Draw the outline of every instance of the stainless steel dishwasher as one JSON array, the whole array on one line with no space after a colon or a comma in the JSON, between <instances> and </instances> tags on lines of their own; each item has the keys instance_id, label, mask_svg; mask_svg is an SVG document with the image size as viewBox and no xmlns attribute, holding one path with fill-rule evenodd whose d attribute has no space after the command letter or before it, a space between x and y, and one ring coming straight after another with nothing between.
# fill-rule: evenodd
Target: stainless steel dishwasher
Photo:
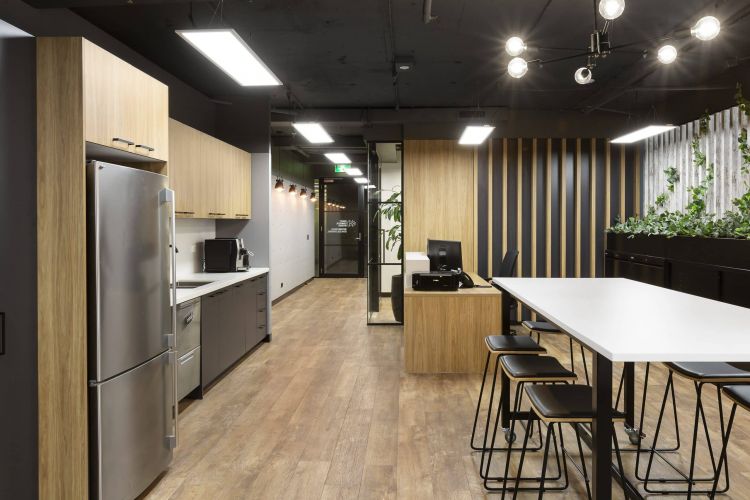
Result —
<instances>
[{"instance_id":1,"label":"stainless steel dishwasher","mask_svg":"<svg viewBox=\"0 0 750 500\"><path fill-rule=\"evenodd\" d=\"M200 297L178 305L177 316L177 322L178 374L177 387L178 399L182 399L200 386L201 365L200 344L201 334L200 330L201 318L201 308Z\"/></svg>"}]
</instances>

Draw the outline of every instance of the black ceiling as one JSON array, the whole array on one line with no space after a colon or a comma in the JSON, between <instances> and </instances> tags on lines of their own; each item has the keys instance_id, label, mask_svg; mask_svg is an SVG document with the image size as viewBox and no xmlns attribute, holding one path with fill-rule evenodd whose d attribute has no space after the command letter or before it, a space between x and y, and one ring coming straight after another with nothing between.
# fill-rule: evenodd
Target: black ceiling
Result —
<instances>
[{"instance_id":1,"label":"black ceiling","mask_svg":"<svg viewBox=\"0 0 750 500\"><path fill-rule=\"evenodd\" d=\"M595 84L580 87L573 80L573 71L584 64L584 58L532 68L524 79L514 81L504 72L508 58L502 49L506 37L519 33L531 48L527 58L550 59L586 50L593 21L593 0L432 0L432 14L439 18L428 24L423 23L423 0L224 0L222 14L214 12L218 2L111 0L103 2L33 0L35 6L77 5L73 10L194 87L211 97L239 95L249 90L242 89L177 36L174 29L208 26L213 15L213 27L223 24L236 30L286 85L272 91L272 104L279 109L289 107L291 98L306 108L508 107L512 109L638 111L687 88L695 99L718 91L695 90L695 86L708 84L726 89L726 82L748 74L747 59L750 55L750 0L626 0L625 12L610 29L613 46L659 37L689 26L704 14L714 14L724 22L720 37L711 42L696 43L690 37L676 42L683 52L677 62L667 67L654 62L654 56L644 59L642 50L655 48L655 42L638 43L628 49L616 50L595 69ZM414 57L415 69L392 80L393 58L400 56ZM670 95L661 91L671 87Z\"/></svg>"}]
</instances>

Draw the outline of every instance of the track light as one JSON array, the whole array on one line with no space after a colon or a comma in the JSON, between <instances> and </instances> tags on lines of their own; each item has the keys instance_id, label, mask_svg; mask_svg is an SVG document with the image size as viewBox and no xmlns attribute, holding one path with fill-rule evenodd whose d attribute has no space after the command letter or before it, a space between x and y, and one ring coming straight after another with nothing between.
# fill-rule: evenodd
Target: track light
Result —
<instances>
[{"instance_id":1,"label":"track light","mask_svg":"<svg viewBox=\"0 0 750 500\"><path fill-rule=\"evenodd\" d=\"M705 16L699 20L691 30L691 34L702 41L708 41L717 37L720 32L721 26L720 22L715 16Z\"/></svg>"},{"instance_id":2,"label":"track light","mask_svg":"<svg viewBox=\"0 0 750 500\"><path fill-rule=\"evenodd\" d=\"M508 64L507 71L510 76L517 79L523 77L527 73L528 69L527 63L524 59L519 57L514 57Z\"/></svg>"},{"instance_id":3,"label":"track light","mask_svg":"<svg viewBox=\"0 0 750 500\"><path fill-rule=\"evenodd\" d=\"M514 36L506 40L505 49L510 56L514 57L518 56L523 53L526 49L526 45L520 37Z\"/></svg>"},{"instance_id":4,"label":"track light","mask_svg":"<svg viewBox=\"0 0 750 500\"><path fill-rule=\"evenodd\" d=\"M625 7L625 0L600 0L599 5L599 12L603 18L609 20L613 20L619 17L623 14Z\"/></svg>"},{"instance_id":5,"label":"track light","mask_svg":"<svg viewBox=\"0 0 750 500\"><path fill-rule=\"evenodd\" d=\"M275 183L274 189L279 192L284 190L284 184L282 179L278 177Z\"/></svg>"},{"instance_id":6,"label":"track light","mask_svg":"<svg viewBox=\"0 0 750 500\"><path fill-rule=\"evenodd\" d=\"M670 64L676 60L678 54L677 50L674 46L670 45L665 45L658 49L657 56L658 60L663 64Z\"/></svg>"},{"instance_id":7,"label":"track light","mask_svg":"<svg viewBox=\"0 0 750 500\"><path fill-rule=\"evenodd\" d=\"M309 199L310 202L315 202L317 201L317 197L314 188L311 192Z\"/></svg>"},{"instance_id":8,"label":"track light","mask_svg":"<svg viewBox=\"0 0 750 500\"><path fill-rule=\"evenodd\" d=\"M306 188L302 187L299 194L300 198L307 198L307 192Z\"/></svg>"},{"instance_id":9,"label":"track light","mask_svg":"<svg viewBox=\"0 0 750 500\"><path fill-rule=\"evenodd\" d=\"M581 67L575 72L574 77L575 80L578 84L583 85L589 84L593 82L593 75L591 70L587 67Z\"/></svg>"},{"instance_id":10,"label":"track light","mask_svg":"<svg viewBox=\"0 0 750 500\"><path fill-rule=\"evenodd\" d=\"M296 195L297 192L295 184L291 184L289 189L288 192L291 195Z\"/></svg>"}]
</instances>

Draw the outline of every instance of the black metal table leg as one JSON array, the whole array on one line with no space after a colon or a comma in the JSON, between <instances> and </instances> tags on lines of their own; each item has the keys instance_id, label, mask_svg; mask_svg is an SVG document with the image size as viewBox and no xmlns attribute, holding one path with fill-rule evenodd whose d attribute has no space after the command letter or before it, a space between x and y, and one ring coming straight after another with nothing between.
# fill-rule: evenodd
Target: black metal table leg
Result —
<instances>
[{"instance_id":1,"label":"black metal table leg","mask_svg":"<svg viewBox=\"0 0 750 500\"><path fill-rule=\"evenodd\" d=\"M635 425L635 364L631 362L624 363L624 399L625 421L626 427L633 429Z\"/></svg>"},{"instance_id":2,"label":"black metal table leg","mask_svg":"<svg viewBox=\"0 0 750 500\"><path fill-rule=\"evenodd\" d=\"M593 365L592 390L593 408L595 415L592 426L592 487L593 497L598 500L611 500L612 486L612 362L601 354L595 352Z\"/></svg>"}]
</instances>

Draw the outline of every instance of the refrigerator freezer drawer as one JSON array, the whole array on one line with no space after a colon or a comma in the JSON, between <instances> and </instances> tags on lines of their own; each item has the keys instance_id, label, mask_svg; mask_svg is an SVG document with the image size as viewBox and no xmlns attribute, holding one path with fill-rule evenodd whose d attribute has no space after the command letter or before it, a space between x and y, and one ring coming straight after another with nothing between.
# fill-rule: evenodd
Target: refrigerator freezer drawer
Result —
<instances>
[{"instance_id":1,"label":"refrigerator freezer drawer","mask_svg":"<svg viewBox=\"0 0 750 500\"><path fill-rule=\"evenodd\" d=\"M200 298L186 303L180 304L177 311L177 340L178 356L182 357L200 345L201 304Z\"/></svg>"},{"instance_id":2,"label":"refrigerator freezer drawer","mask_svg":"<svg viewBox=\"0 0 750 500\"><path fill-rule=\"evenodd\" d=\"M175 358L167 351L137 367L107 381L90 388L91 427L91 498L102 500L131 500L145 490L168 466L172 459L171 436L174 431L173 394L173 379L174 367L170 360Z\"/></svg>"},{"instance_id":3,"label":"refrigerator freezer drawer","mask_svg":"<svg viewBox=\"0 0 750 500\"><path fill-rule=\"evenodd\" d=\"M200 378L201 358L200 347L196 347L195 349L179 358L177 367L178 373L178 400L182 399L200 385Z\"/></svg>"}]
</instances>

